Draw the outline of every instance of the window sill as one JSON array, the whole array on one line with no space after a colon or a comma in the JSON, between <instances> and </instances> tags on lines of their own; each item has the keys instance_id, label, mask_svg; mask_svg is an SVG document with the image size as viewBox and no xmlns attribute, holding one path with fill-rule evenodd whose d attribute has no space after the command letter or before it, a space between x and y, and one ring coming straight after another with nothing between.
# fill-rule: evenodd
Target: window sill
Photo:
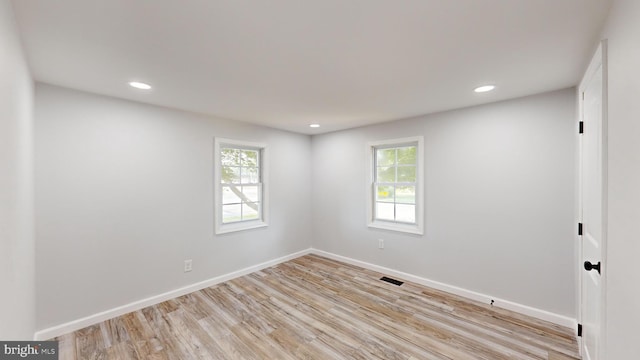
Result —
<instances>
[{"instance_id":1,"label":"window sill","mask_svg":"<svg viewBox=\"0 0 640 360\"><path fill-rule=\"evenodd\" d=\"M223 234L241 231L259 228L265 227L269 224L263 221L257 220L255 221L251 221L236 223L226 224L217 226L216 230L216 234Z\"/></svg>"},{"instance_id":2,"label":"window sill","mask_svg":"<svg viewBox=\"0 0 640 360\"><path fill-rule=\"evenodd\" d=\"M424 233L423 229L417 225L403 224L394 223L392 222L375 221L368 223L368 227L373 228L394 231L407 233L414 234L423 235Z\"/></svg>"}]
</instances>

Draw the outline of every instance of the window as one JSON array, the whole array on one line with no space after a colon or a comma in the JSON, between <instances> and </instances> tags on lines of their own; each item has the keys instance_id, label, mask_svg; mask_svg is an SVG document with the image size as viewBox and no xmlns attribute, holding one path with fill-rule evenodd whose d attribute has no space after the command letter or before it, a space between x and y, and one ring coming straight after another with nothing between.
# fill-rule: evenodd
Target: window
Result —
<instances>
[{"instance_id":1,"label":"window","mask_svg":"<svg viewBox=\"0 0 640 360\"><path fill-rule=\"evenodd\" d=\"M216 234L267 226L265 213L266 203L266 148L264 144L251 143L225 139L215 139L215 157L216 169L215 174L216 212Z\"/></svg>"},{"instance_id":2,"label":"window","mask_svg":"<svg viewBox=\"0 0 640 360\"><path fill-rule=\"evenodd\" d=\"M423 204L422 153L422 137L407 138L376 142L368 144L368 153L370 154L372 167L368 184L369 194L369 211L368 226L378 228L419 234L423 234Z\"/></svg>"}]
</instances>

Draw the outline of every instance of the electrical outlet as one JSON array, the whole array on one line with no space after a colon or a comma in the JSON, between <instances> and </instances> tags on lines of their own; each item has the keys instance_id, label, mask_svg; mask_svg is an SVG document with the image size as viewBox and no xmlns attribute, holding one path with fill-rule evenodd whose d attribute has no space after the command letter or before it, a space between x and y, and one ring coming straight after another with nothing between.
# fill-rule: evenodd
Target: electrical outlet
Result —
<instances>
[{"instance_id":1,"label":"electrical outlet","mask_svg":"<svg viewBox=\"0 0 640 360\"><path fill-rule=\"evenodd\" d=\"M192 260L190 259L184 261L184 272L188 272L192 271Z\"/></svg>"},{"instance_id":2,"label":"electrical outlet","mask_svg":"<svg viewBox=\"0 0 640 360\"><path fill-rule=\"evenodd\" d=\"M378 245L379 249L384 249L384 239L378 239Z\"/></svg>"}]
</instances>

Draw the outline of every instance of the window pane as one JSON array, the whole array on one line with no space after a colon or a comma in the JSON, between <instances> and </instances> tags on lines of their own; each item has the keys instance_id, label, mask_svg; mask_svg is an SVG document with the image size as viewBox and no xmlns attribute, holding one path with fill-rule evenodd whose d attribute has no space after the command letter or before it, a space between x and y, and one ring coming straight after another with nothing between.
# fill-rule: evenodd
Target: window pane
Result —
<instances>
[{"instance_id":1,"label":"window pane","mask_svg":"<svg viewBox=\"0 0 640 360\"><path fill-rule=\"evenodd\" d=\"M222 166L221 169L221 179L222 183L230 183L239 184L240 182L240 167Z\"/></svg>"},{"instance_id":2,"label":"window pane","mask_svg":"<svg viewBox=\"0 0 640 360\"><path fill-rule=\"evenodd\" d=\"M392 186L377 186L376 193L376 199L377 201L386 202L393 202L394 200L394 187Z\"/></svg>"},{"instance_id":3,"label":"window pane","mask_svg":"<svg viewBox=\"0 0 640 360\"><path fill-rule=\"evenodd\" d=\"M377 149L376 152L376 166L383 166L394 165L395 163L395 154L396 150L392 148L393 149Z\"/></svg>"},{"instance_id":4,"label":"window pane","mask_svg":"<svg viewBox=\"0 0 640 360\"><path fill-rule=\"evenodd\" d=\"M396 200L394 200L398 203L415 204L415 186L398 186L396 189Z\"/></svg>"},{"instance_id":5,"label":"window pane","mask_svg":"<svg viewBox=\"0 0 640 360\"><path fill-rule=\"evenodd\" d=\"M222 220L224 224L225 223L240 221L241 219L241 207L240 203L235 205L224 205L222 206L223 218Z\"/></svg>"},{"instance_id":6,"label":"window pane","mask_svg":"<svg viewBox=\"0 0 640 360\"><path fill-rule=\"evenodd\" d=\"M216 155L215 174L217 180L214 200L216 205L215 216L215 228L216 234L238 231L256 227L265 226L262 201L267 197L263 192L262 176L264 168L262 163L266 154L266 150L262 144L237 142L230 140L226 143L224 139L215 138L214 146L219 151Z\"/></svg>"},{"instance_id":7,"label":"window pane","mask_svg":"<svg viewBox=\"0 0 640 360\"><path fill-rule=\"evenodd\" d=\"M390 203L376 202L376 219L393 221L394 219L394 204Z\"/></svg>"},{"instance_id":8,"label":"window pane","mask_svg":"<svg viewBox=\"0 0 640 360\"><path fill-rule=\"evenodd\" d=\"M259 172L259 168L255 167L246 167L248 168L243 167L241 176L242 182L243 184L250 183L257 183L259 182L259 178L258 176Z\"/></svg>"},{"instance_id":9,"label":"window pane","mask_svg":"<svg viewBox=\"0 0 640 360\"><path fill-rule=\"evenodd\" d=\"M258 186L243 186L242 188L242 192L244 195L243 202L255 202L259 200L258 197Z\"/></svg>"},{"instance_id":10,"label":"window pane","mask_svg":"<svg viewBox=\"0 0 640 360\"><path fill-rule=\"evenodd\" d=\"M250 167L254 167L258 166L258 151L254 150L241 150L241 165L244 166Z\"/></svg>"},{"instance_id":11,"label":"window pane","mask_svg":"<svg viewBox=\"0 0 640 360\"><path fill-rule=\"evenodd\" d=\"M243 220L251 220L258 219L258 214L259 204L257 203L246 203L242 205L243 216Z\"/></svg>"},{"instance_id":12,"label":"window pane","mask_svg":"<svg viewBox=\"0 0 640 360\"><path fill-rule=\"evenodd\" d=\"M398 231L414 233L422 233L424 219L418 218L417 211L423 207L424 197L421 190L423 150L422 145L423 137L417 135L416 137L382 141L372 145L370 155L373 161L370 176L373 187L368 199L371 207L368 212L375 214L369 221L368 226Z\"/></svg>"},{"instance_id":13,"label":"window pane","mask_svg":"<svg viewBox=\"0 0 640 360\"><path fill-rule=\"evenodd\" d=\"M383 183L391 183L395 182L395 167L377 167L377 173L376 182Z\"/></svg>"},{"instance_id":14,"label":"window pane","mask_svg":"<svg viewBox=\"0 0 640 360\"><path fill-rule=\"evenodd\" d=\"M414 166L400 166L397 168L398 174L398 182L416 182L416 167Z\"/></svg>"},{"instance_id":15,"label":"window pane","mask_svg":"<svg viewBox=\"0 0 640 360\"><path fill-rule=\"evenodd\" d=\"M398 160L398 164L416 164L416 146L409 146L411 147L406 147L398 148L397 151Z\"/></svg>"},{"instance_id":16,"label":"window pane","mask_svg":"<svg viewBox=\"0 0 640 360\"><path fill-rule=\"evenodd\" d=\"M235 166L240 165L239 160L239 152L241 152L237 149L227 148L222 148L221 151L221 159L222 165L226 165Z\"/></svg>"},{"instance_id":17,"label":"window pane","mask_svg":"<svg viewBox=\"0 0 640 360\"><path fill-rule=\"evenodd\" d=\"M222 196L223 204L225 204L240 203L241 201L234 191L240 192L240 190L238 187L234 186L228 187L230 186L223 186L222 189Z\"/></svg>"},{"instance_id":18,"label":"window pane","mask_svg":"<svg viewBox=\"0 0 640 360\"><path fill-rule=\"evenodd\" d=\"M415 223L415 205L396 204L396 221L404 222L409 223Z\"/></svg>"}]
</instances>

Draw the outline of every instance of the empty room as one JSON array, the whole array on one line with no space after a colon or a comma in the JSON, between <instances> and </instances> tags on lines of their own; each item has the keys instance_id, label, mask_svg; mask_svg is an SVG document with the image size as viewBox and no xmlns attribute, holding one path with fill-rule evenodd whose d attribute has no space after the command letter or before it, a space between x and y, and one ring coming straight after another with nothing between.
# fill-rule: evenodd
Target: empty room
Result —
<instances>
[{"instance_id":1,"label":"empty room","mask_svg":"<svg viewBox=\"0 0 640 360\"><path fill-rule=\"evenodd\" d=\"M0 359L471 359L640 360L640 271L637 266L640 189L640 0L381 0L235 1L213 0L0 0Z\"/></svg>"}]
</instances>

